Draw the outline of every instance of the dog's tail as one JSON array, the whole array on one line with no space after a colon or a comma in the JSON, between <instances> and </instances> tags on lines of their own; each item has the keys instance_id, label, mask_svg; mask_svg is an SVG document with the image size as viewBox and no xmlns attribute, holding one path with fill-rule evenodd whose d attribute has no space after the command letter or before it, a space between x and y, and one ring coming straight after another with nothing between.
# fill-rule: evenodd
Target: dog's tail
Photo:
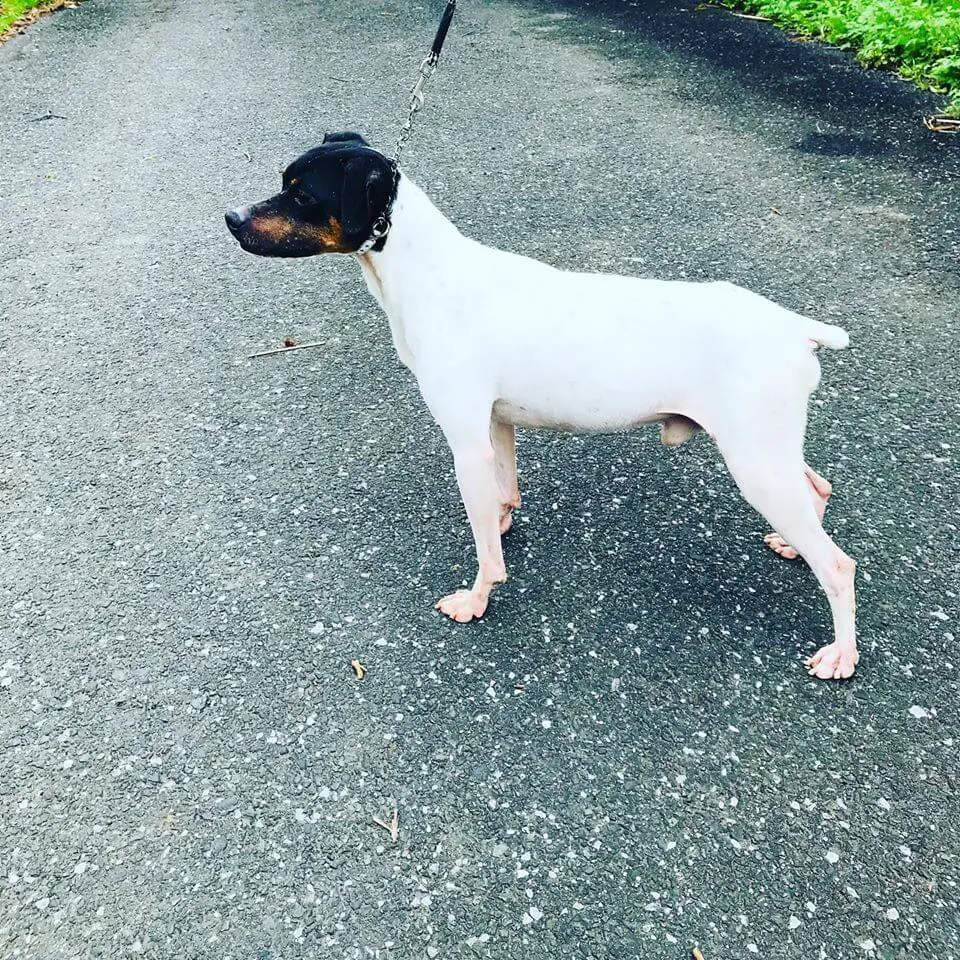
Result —
<instances>
[{"instance_id":1,"label":"dog's tail","mask_svg":"<svg viewBox=\"0 0 960 960\"><path fill-rule=\"evenodd\" d=\"M806 318L806 335L818 346L822 346L832 349L843 349L848 347L850 341L849 334L838 326Z\"/></svg>"}]
</instances>

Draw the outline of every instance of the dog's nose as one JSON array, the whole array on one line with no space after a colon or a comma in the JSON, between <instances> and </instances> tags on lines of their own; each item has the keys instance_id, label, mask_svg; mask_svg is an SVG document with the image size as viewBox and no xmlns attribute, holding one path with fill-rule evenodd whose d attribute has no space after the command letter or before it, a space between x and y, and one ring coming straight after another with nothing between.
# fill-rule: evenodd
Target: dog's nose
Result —
<instances>
[{"instance_id":1,"label":"dog's nose","mask_svg":"<svg viewBox=\"0 0 960 960\"><path fill-rule=\"evenodd\" d=\"M246 208L237 208L226 213L225 218L228 228L233 232L239 229L244 223L248 217L248 213Z\"/></svg>"}]
</instances>

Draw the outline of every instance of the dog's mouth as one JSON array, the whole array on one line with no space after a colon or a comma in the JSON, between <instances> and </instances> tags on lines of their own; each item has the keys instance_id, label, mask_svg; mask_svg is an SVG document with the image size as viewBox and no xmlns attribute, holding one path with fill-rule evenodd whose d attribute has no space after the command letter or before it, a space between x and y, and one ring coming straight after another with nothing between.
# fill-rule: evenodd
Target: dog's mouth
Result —
<instances>
[{"instance_id":1,"label":"dog's mouth","mask_svg":"<svg viewBox=\"0 0 960 960\"><path fill-rule=\"evenodd\" d=\"M262 256L271 256L270 243L264 243L264 239L254 227L254 220L250 208L239 208L229 211L225 216L227 228L245 252Z\"/></svg>"},{"instance_id":2,"label":"dog's mouth","mask_svg":"<svg viewBox=\"0 0 960 960\"><path fill-rule=\"evenodd\" d=\"M256 232L242 227L229 227L230 231L242 249L246 252L254 255L267 257L278 255L269 245L265 244Z\"/></svg>"},{"instance_id":3,"label":"dog's mouth","mask_svg":"<svg viewBox=\"0 0 960 960\"><path fill-rule=\"evenodd\" d=\"M227 227L244 251L261 257L290 258L302 258L330 252L344 252L342 231L336 220L324 228L297 221L280 212L259 205L230 211L225 216Z\"/></svg>"},{"instance_id":4,"label":"dog's mouth","mask_svg":"<svg viewBox=\"0 0 960 960\"><path fill-rule=\"evenodd\" d=\"M251 218L249 208L239 208L228 211L224 216L227 228L243 249L248 252L254 253L259 252L253 248L257 245L252 241L250 228Z\"/></svg>"}]
</instances>

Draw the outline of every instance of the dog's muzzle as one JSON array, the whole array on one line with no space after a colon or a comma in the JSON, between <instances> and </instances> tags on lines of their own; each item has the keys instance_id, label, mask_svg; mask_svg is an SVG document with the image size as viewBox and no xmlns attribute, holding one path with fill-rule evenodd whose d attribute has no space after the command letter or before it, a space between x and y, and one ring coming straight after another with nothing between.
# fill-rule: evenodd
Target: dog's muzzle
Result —
<instances>
[{"instance_id":1,"label":"dog's muzzle","mask_svg":"<svg viewBox=\"0 0 960 960\"><path fill-rule=\"evenodd\" d=\"M225 219L228 229L236 238L238 231L242 230L250 218L250 212L249 207L234 208L225 214Z\"/></svg>"}]
</instances>

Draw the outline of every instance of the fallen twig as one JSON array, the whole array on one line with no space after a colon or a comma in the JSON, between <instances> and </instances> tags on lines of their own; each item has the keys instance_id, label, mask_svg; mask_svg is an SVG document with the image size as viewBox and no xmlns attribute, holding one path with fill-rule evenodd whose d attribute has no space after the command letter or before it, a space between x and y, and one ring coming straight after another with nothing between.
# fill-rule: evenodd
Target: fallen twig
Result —
<instances>
[{"instance_id":1,"label":"fallen twig","mask_svg":"<svg viewBox=\"0 0 960 960\"><path fill-rule=\"evenodd\" d=\"M730 11L733 16L744 19L768 22L772 19L764 16L741 13Z\"/></svg>"},{"instance_id":2,"label":"fallen twig","mask_svg":"<svg viewBox=\"0 0 960 960\"><path fill-rule=\"evenodd\" d=\"M324 342L318 341L302 344L298 344L291 346L285 346L278 348L255 353L248 355L246 359L251 359L261 357L283 353L291 351L315 347L324 346Z\"/></svg>"},{"instance_id":3,"label":"fallen twig","mask_svg":"<svg viewBox=\"0 0 960 960\"><path fill-rule=\"evenodd\" d=\"M354 659L349 663L354 672L356 677L361 680L365 677L366 669L359 660Z\"/></svg>"},{"instance_id":4,"label":"fallen twig","mask_svg":"<svg viewBox=\"0 0 960 960\"><path fill-rule=\"evenodd\" d=\"M68 120L68 117L52 113L48 111L46 114L28 120L28 122L41 122L54 119Z\"/></svg>"},{"instance_id":5,"label":"fallen twig","mask_svg":"<svg viewBox=\"0 0 960 960\"><path fill-rule=\"evenodd\" d=\"M698 947L694 947L692 951L692 960L704 960L703 954Z\"/></svg>"},{"instance_id":6,"label":"fallen twig","mask_svg":"<svg viewBox=\"0 0 960 960\"><path fill-rule=\"evenodd\" d=\"M960 131L960 118L955 118L944 116L925 116L923 119L924 125L931 131L940 133L947 132L955 133Z\"/></svg>"},{"instance_id":7,"label":"fallen twig","mask_svg":"<svg viewBox=\"0 0 960 960\"><path fill-rule=\"evenodd\" d=\"M399 836L399 825L398 810L394 808L391 820L389 824L376 817L373 818L373 823L390 833L392 842L396 843Z\"/></svg>"}]
</instances>

